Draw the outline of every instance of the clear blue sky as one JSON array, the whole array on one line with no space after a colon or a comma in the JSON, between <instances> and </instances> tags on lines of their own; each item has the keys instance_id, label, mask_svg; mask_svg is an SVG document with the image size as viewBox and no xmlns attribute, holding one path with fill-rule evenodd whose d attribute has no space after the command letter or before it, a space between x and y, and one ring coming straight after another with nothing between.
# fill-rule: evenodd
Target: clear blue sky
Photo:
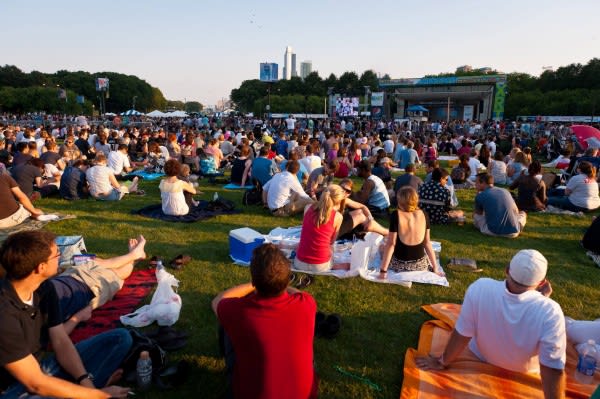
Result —
<instances>
[{"instance_id":1,"label":"clear blue sky","mask_svg":"<svg viewBox=\"0 0 600 399\"><path fill-rule=\"evenodd\" d=\"M396 78L454 71L458 65L487 66L506 72L516 71L539 75L543 66L560 67L574 62L587 63L591 58L600 56L600 1L508 0L493 2L477 0L364 1L346 0L259 1L107 0L100 2L65 0L0 0L1 64L15 65L26 72L34 70L51 73L61 69L93 72L108 71L136 75L162 91L166 98L173 100L197 100L208 106L227 96L244 80L258 78L260 61L278 62L282 75L284 47L292 45L298 61L309 60L322 77L347 71L363 72L368 69Z\"/></svg>"}]
</instances>

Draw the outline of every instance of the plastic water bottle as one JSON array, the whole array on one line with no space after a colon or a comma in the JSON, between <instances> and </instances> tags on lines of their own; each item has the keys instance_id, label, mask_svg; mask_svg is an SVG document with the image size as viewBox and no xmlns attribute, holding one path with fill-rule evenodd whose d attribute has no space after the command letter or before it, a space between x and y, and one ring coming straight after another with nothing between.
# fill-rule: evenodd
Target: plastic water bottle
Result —
<instances>
[{"instance_id":1,"label":"plastic water bottle","mask_svg":"<svg viewBox=\"0 0 600 399\"><path fill-rule=\"evenodd\" d=\"M162 261L163 260L158 260L156 263L156 268L157 272L159 270L163 270L164 268Z\"/></svg>"},{"instance_id":2,"label":"plastic water bottle","mask_svg":"<svg viewBox=\"0 0 600 399\"><path fill-rule=\"evenodd\" d=\"M142 351L138 360L136 370L137 384L139 389L143 391L147 390L151 387L152 381L152 362L148 351Z\"/></svg>"},{"instance_id":3,"label":"plastic water bottle","mask_svg":"<svg viewBox=\"0 0 600 399\"><path fill-rule=\"evenodd\" d=\"M593 378L597 362L598 352L596 348L595 340L590 339L585 343L579 346L578 350L577 379L582 383L589 384L593 382Z\"/></svg>"},{"instance_id":4,"label":"plastic water bottle","mask_svg":"<svg viewBox=\"0 0 600 399\"><path fill-rule=\"evenodd\" d=\"M219 197L218 193L216 192L215 191L213 198L214 201L217 201Z\"/></svg>"}]
</instances>

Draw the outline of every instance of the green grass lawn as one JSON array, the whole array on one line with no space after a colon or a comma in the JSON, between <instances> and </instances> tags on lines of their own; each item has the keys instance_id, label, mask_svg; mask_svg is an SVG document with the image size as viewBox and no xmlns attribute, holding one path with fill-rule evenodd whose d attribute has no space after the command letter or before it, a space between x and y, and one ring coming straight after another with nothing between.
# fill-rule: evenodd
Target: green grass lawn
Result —
<instances>
[{"instance_id":1,"label":"green grass lawn","mask_svg":"<svg viewBox=\"0 0 600 399\"><path fill-rule=\"evenodd\" d=\"M577 319L597 318L600 301L597 282L600 270L585 254L579 243L594 214L581 217L539 214L529 214L525 230L517 240L482 236L472 225L474 190L459 190L460 209L466 210L467 220L464 226L432 226L432 239L442 243L442 265L451 257L463 257L475 259L484 272L478 274L447 271L450 287L414 284L411 289L389 284L374 284L358 277L340 280L333 277L318 276L307 289L316 299L319 309L327 313L335 312L342 315L343 325L339 336L332 340L316 339L314 348L316 366L321 379L320 396L324 398L398 398L402 383L404 356L407 348L416 347L420 326L429 317L419 309L424 304L443 302L460 303L469 284L480 277L503 278L505 266L519 249L533 248L542 252L549 262L548 276L554 288L553 298L560 303L565 314ZM43 199L36 204L46 211L76 214L78 218L48 224L46 228L60 235L83 234L88 250L103 257L114 256L125 252L127 238L143 234L148 242L146 248L148 256L158 255L168 260L180 253L190 254L193 259L181 272L173 272L180 281L179 292L183 300L181 315L176 328L191 332L188 347L170 356L172 360L185 358L195 365L188 382L176 391L138 393L137 397L220 398L225 390L224 363L217 352L216 319L210 308L210 301L221 290L249 280L249 269L231 263L228 246L229 230L247 226L265 234L277 226L286 227L301 224L301 218L277 219L258 206L241 206L241 192L224 190L203 180L200 184L204 199L211 199L215 192L236 202L242 213L222 216L191 224L168 223L133 215L129 211L161 201L157 182L141 182L147 196L129 196L119 202L100 202L92 200L72 202L55 199ZM380 392L363 381L339 372L336 366L357 376L368 379L380 387Z\"/></svg>"}]
</instances>

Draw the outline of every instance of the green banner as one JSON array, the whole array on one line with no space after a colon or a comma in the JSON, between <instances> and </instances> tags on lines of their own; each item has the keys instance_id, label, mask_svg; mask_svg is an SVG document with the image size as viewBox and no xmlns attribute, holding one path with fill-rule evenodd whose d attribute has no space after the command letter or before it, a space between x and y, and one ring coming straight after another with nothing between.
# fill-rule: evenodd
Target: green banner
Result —
<instances>
[{"instance_id":1,"label":"green banner","mask_svg":"<svg viewBox=\"0 0 600 399\"><path fill-rule=\"evenodd\" d=\"M497 82L495 86L495 93L493 107L492 118L495 120L502 120L504 115L505 102L506 90L506 82Z\"/></svg>"}]
</instances>

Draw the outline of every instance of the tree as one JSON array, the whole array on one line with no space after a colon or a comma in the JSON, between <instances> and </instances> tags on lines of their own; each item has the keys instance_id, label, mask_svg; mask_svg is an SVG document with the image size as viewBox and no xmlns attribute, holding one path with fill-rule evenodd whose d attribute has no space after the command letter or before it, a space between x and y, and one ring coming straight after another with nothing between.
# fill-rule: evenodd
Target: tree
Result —
<instances>
[{"instance_id":1,"label":"tree","mask_svg":"<svg viewBox=\"0 0 600 399\"><path fill-rule=\"evenodd\" d=\"M184 108L185 112L191 113L195 112L196 113L202 112L203 106L200 102L192 101L188 101L190 102L186 102Z\"/></svg>"},{"instance_id":2,"label":"tree","mask_svg":"<svg viewBox=\"0 0 600 399\"><path fill-rule=\"evenodd\" d=\"M359 86L363 87L363 89L365 85L369 87L371 91L377 91L379 87L379 81L375 72L371 70L366 70L360 77L359 82Z\"/></svg>"}]
</instances>

